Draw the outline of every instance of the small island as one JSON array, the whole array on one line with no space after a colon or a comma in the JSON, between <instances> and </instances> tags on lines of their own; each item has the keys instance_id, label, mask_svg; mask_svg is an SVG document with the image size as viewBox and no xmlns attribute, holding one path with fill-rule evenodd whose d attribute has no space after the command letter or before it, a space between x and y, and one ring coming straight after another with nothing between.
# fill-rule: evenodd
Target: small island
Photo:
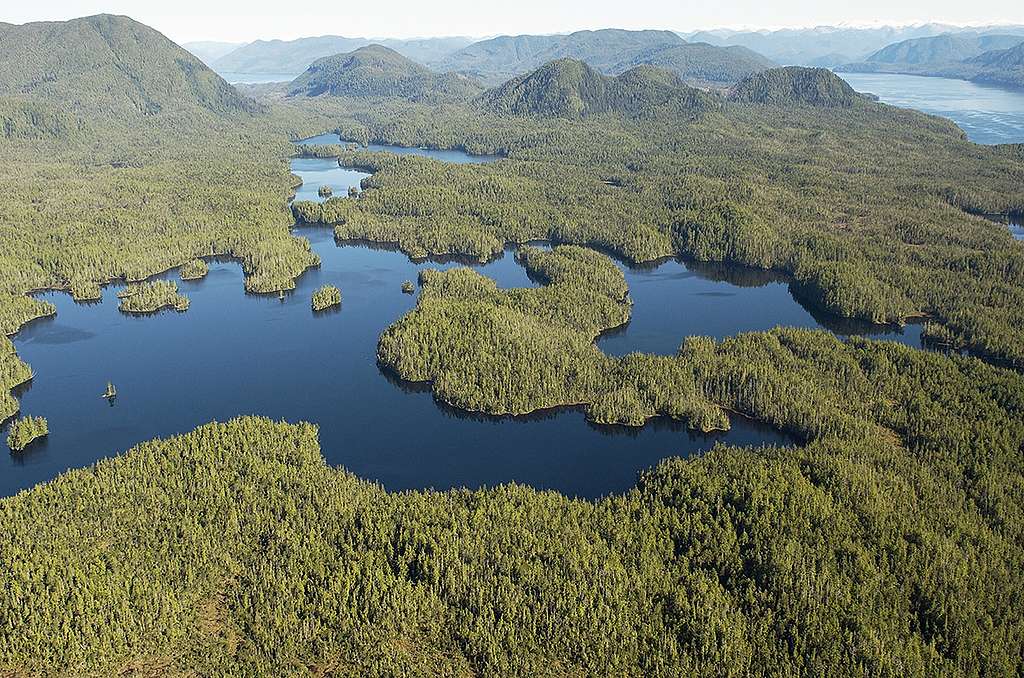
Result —
<instances>
[{"instance_id":1,"label":"small island","mask_svg":"<svg viewBox=\"0 0 1024 678\"><path fill-rule=\"evenodd\" d=\"M319 187L318 193L321 198L329 198L333 195L333 191L331 187L327 185L323 185Z\"/></svg>"},{"instance_id":2,"label":"small island","mask_svg":"<svg viewBox=\"0 0 1024 678\"><path fill-rule=\"evenodd\" d=\"M132 283L116 295L121 301L119 307L122 312L136 314L144 314L153 313L165 308L172 308L180 312L186 311L189 307L189 298L178 293L177 284L173 281L159 280L161 281Z\"/></svg>"},{"instance_id":3,"label":"small island","mask_svg":"<svg viewBox=\"0 0 1024 678\"><path fill-rule=\"evenodd\" d=\"M180 270L180 277L182 281L198 280L203 278L207 275L209 270L205 261L197 258L183 264Z\"/></svg>"},{"instance_id":4,"label":"small island","mask_svg":"<svg viewBox=\"0 0 1024 678\"><path fill-rule=\"evenodd\" d=\"M314 312L320 312L333 307L339 307L341 304L341 292L337 287L330 285L325 285L315 290L312 296L312 308Z\"/></svg>"},{"instance_id":5,"label":"small island","mask_svg":"<svg viewBox=\"0 0 1024 678\"><path fill-rule=\"evenodd\" d=\"M415 287L412 281L407 280L402 283L401 288L402 292L407 294L411 294L415 292Z\"/></svg>"},{"instance_id":6,"label":"small island","mask_svg":"<svg viewBox=\"0 0 1024 678\"><path fill-rule=\"evenodd\" d=\"M102 292L99 284L94 281L84 280L74 280L69 283L69 288L73 298L77 302L89 302L100 301L102 298Z\"/></svg>"},{"instance_id":7,"label":"small island","mask_svg":"<svg viewBox=\"0 0 1024 678\"><path fill-rule=\"evenodd\" d=\"M48 435L48 424L46 418L27 416L13 422L10 427L7 442L8 446L12 452L20 452L27 448L34 441Z\"/></svg>"}]
</instances>

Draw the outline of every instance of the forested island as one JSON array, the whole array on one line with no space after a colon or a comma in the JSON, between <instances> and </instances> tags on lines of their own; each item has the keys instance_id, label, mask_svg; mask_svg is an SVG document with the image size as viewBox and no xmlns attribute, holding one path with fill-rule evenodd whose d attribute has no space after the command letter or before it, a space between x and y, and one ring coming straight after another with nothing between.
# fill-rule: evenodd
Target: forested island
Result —
<instances>
[{"instance_id":1,"label":"forested island","mask_svg":"<svg viewBox=\"0 0 1024 678\"><path fill-rule=\"evenodd\" d=\"M44 437L48 434L48 424L46 418L28 416L19 419L11 423L7 440L8 447L13 452L21 452L37 439Z\"/></svg>"},{"instance_id":2,"label":"forested island","mask_svg":"<svg viewBox=\"0 0 1024 678\"><path fill-rule=\"evenodd\" d=\"M311 301L312 309L315 312L323 311L333 307L340 307L342 298L340 290L337 287L329 285L324 285L314 291Z\"/></svg>"},{"instance_id":3,"label":"forested island","mask_svg":"<svg viewBox=\"0 0 1024 678\"><path fill-rule=\"evenodd\" d=\"M163 280L148 282L131 283L123 290L117 293L120 303L119 307L123 312L139 314L153 313L165 308L170 308L182 312L187 310L189 306L189 299L178 292L177 285L174 281Z\"/></svg>"},{"instance_id":4,"label":"forested island","mask_svg":"<svg viewBox=\"0 0 1024 678\"><path fill-rule=\"evenodd\" d=\"M149 443L0 501L0 674L393 675L1015 675L1024 658L1024 376L999 364L1024 365L1024 251L990 215L1024 216L1024 147L974 145L949 121L877 103L822 68L756 68L727 89L699 89L652 61L615 68L572 58L593 36L553 41L553 58L490 86L448 77L377 48L325 57L294 83L238 91L160 33L129 19L105 15L60 23L0 25L0 181L0 326L5 336L55 310L34 292L57 289L89 301L109 282L130 281L118 297L126 313L189 307L176 282L152 277L179 268L182 280L201 278L209 257L228 256L242 264L246 292L281 294L320 259L291 229L296 220L332 229L336 239L395 245L410 256L499 257L508 243L551 242L552 249L520 246L517 256L539 287L505 289L465 266L422 273L416 306L380 334L376 358L390 378L427 382L437 399L462 410L505 416L573 405L596 424L638 427L655 416L676 419L695 431L722 430L744 416L793 435L789 447L718 447L702 457L666 459L623 494L588 502L520 486L393 493L323 462L315 424L244 417ZM681 337L677 355L606 356L593 340L628 321L632 303L624 277L607 252L637 264L674 256L784 272L801 298L838 315L890 324L927 319L927 334L955 350L943 353L786 327L725 338ZM371 172L358 192L288 205L296 184L287 161L299 152ZM497 163L460 164L339 145L315 149L291 143L331 130L347 140L501 155ZM0 336L0 421L19 411L11 389L34 378L9 339ZM46 431L45 419L26 417L9 424L19 446ZM340 290L323 288L310 305L340 303ZM610 35L628 46L665 36Z\"/></svg>"}]
</instances>

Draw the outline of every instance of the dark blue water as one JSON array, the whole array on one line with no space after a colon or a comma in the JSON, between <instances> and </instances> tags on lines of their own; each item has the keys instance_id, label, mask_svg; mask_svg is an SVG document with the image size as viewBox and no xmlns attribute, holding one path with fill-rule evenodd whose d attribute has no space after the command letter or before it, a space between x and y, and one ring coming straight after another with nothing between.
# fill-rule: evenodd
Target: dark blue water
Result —
<instances>
[{"instance_id":1,"label":"dark blue water","mask_svg":"<svg viewBox=\"0 0 1024 678\"><path fill-rule=\"evenodd\" d=\"M295 234L309 238L323 265L300 276L295 290L284 297L246 295L239 265L229 261L212 261L207 279L179 284L192 301L187 313L165 312L149 316L129 316L117 311L116 285L104 289L102 303L77 304L64 292L39 295L57 305L57 316L32 322L13 338L20 355L37 373L33 383L20 390L22 413L48 417L51 434L21 455L0 455L0 494L7 495L150 439L187 431L206 422L250 414L317 423L326 459L390 489L476 487L514 481L587 498L628 489L639 472L666 456L698 454L720 441L736 445L789 443L788 438L765 426L734 416L731 432L697 436L670 420L656 419L639 430L590 425L579 410L563 410L524 417L486 417L459 412L435 402L426 386L400 382L376 366L376 342L381 331L414 306L416 297L399 291L403 280L415 280L422 268L463 265L457 261L412 262L404 255L384 248L336 245L330 229L303 227ZM635 302L631 324L600 339L601 348L616 354L637 350L670 354L687 334L726 335L783 324L821 325L791 297L784 282L763 272L669 262L653 267L625 270ZM524 270L510 254L478 268L504 287L534 286ZM344 295L340 311L314 315L310 308L311 291L326 283L337 285ZM119 397L111 404L99 396L109 380L117 386Z\"/></svg>"},{"instance_id":2,"label":"dark blue water","mask_svg":"<svg viewBox=\"0 0 1024 678\"><path fill-rule=\"evenodd\" d=\"M304 228L297 233L310 239L322 259L322 268L306 272L283 302L272 296L244 295L241 268L233 262L213 262L206 280L180 284L192 303L187 313L166 312L144 317L124 315L117 310L116 287L106 287L101 304L76 304L63 292L40 295L57 306L57 317L33 322L14 338L19 352L38 376L21 395L23 413L48 417L51 435L21 455L0 455L0 493L7 495L150 438L187 431L203 423L249 413L319 423L322 448L327 460L394 489L493 485L511 480L589 498L629 488L638 471L669 455L689 455L709 448L718 440L734 444L785 443L787 439L767 428L735 417L730 433L710 436L693 435L670 421L658 420L637 431L588 425L582 413L570 410L520 418L492 418L467 415L437 404L425 388L397 382L381 371L375 361L376 340L383 329L414 306L416 297L399 291L402 280L414 280L424 266L447 268L459 262L413 263L403 254L360 246L337 246L329 230ZM480 268L504 287L534 285L511 256L507 255ZM311 291L325 283L338 285L344 297L340 312L314 315L310 308ZM112 406L100 397L108 379L117 386L118 396Z\"/></svg>"},{"instance_id":3,"label":"dark blue water","mask_svg":"<svg viewBox=\"0 0 1024 678\"><path fill-rule=\"evenodd\" d=\"M969 139L980 144L1024 143L1024 90L1006 89L963 80L896 74L839 73L857 91L879 95L880 101L902 107L912 108L951 119L966 132Z\"/></svg>"},{"instance_id":4,"label":"dark blue water","mask_svg":"<svg viewBox=\"0 0 1024 678\"><path fill-rule=\"evenodd\" d=\"M768 271L735 266L670 260L656 265L633 267L618 262L626 277L634 304L631 319L627 325L604 334L598 340L599 347L608 354L621 355L636 351L668 355L676 352L683 338L695 335L710 336L720 340L741 332L768 330L777 326L826 329L840 336L859 336L896 341L915 347L921 347L921 325L883 326L820 312L795 300L785 276Z\"/></svg>"}]
</instances>

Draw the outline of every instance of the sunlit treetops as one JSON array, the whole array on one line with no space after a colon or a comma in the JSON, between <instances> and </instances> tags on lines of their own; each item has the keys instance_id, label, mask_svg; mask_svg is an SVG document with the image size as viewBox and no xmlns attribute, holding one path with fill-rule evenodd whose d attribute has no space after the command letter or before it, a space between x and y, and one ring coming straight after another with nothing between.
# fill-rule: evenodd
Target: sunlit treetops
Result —
<instances>
[{"instance_id":1,"label":"sunlit treetops","mask_svg":"<svg viewBox=\"0 0 1024 678\"><path fill-rule=\"evenodd\" d=\"M337 287L330 285L324 285L314 291L312 295L311 303L313 311L318 312L334 307L340 307L342 299L341 291Z\"/></svg>"},{"instance_id":2,"label":"sunlit treetops","mask_svg":"<svg viewBox=\"0 0 1024 678\"><path fill-rule=\"evenodd\" d=\"M183 281L198 280L204 278L208 273L209 269L205 261L197 258L189 261L182 265L180 271L180 276Z\"/></svg>"},{"instance_id":3,"label":"sunlit treetops","mask_svg":"<svg viewBox=\"0 0 1024 678\"><path fill-rule=\"evenodd\" d=\"M124 290L116 293L120 301L119 307L122 312L140 314L153 313L165 308L172 308L178 311L186 311L189 306L189 299L178 292L177 283L169 280L159 280L150 282L129 283Z\"/></svg>"},{"instance_id":4,"label":"sunlit treetops","mask_svg":"<svg viewBox=\"0 0 1024 678\"><path fill-rule=\"evenodd\" d=\"M10 425L7 440L8 447L13 452L20 452L24 450L34 441L49 434L46 418L27 416L13 421Z\"/></svg>"}]
</instances>

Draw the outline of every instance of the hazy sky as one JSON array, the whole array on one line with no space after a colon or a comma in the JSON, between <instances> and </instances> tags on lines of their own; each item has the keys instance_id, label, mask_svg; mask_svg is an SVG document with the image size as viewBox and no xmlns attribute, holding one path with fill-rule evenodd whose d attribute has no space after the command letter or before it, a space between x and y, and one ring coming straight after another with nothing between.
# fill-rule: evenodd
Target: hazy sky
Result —
<instances>
[{"instance_id":1,"label":"hazy sky","mask_svg":"<svg viewBox=\"0 0 1024 678\"><path fill-rule=\"evenodd\" d=\"M770 28L844 24L866 25L938 22L957 23L1024 23L1024 0L862 0L858 2L827 0L724 0L720 2L691 2L687 0L621 0L613 3L600 0L408 0L289 2L278 0L175 0L171 2L146 0L6 0L0 8L0 21L19 23L40 20L59 20L99 13L125 14L154 27L178 42L200 40L246 41L275 38L289 39L312 35L336 34L354 37L401 37L449 35L485 36L498 34L547 33L608 27L669 29L683 31L717 27Z\"/></svg>"}]
</instances>

